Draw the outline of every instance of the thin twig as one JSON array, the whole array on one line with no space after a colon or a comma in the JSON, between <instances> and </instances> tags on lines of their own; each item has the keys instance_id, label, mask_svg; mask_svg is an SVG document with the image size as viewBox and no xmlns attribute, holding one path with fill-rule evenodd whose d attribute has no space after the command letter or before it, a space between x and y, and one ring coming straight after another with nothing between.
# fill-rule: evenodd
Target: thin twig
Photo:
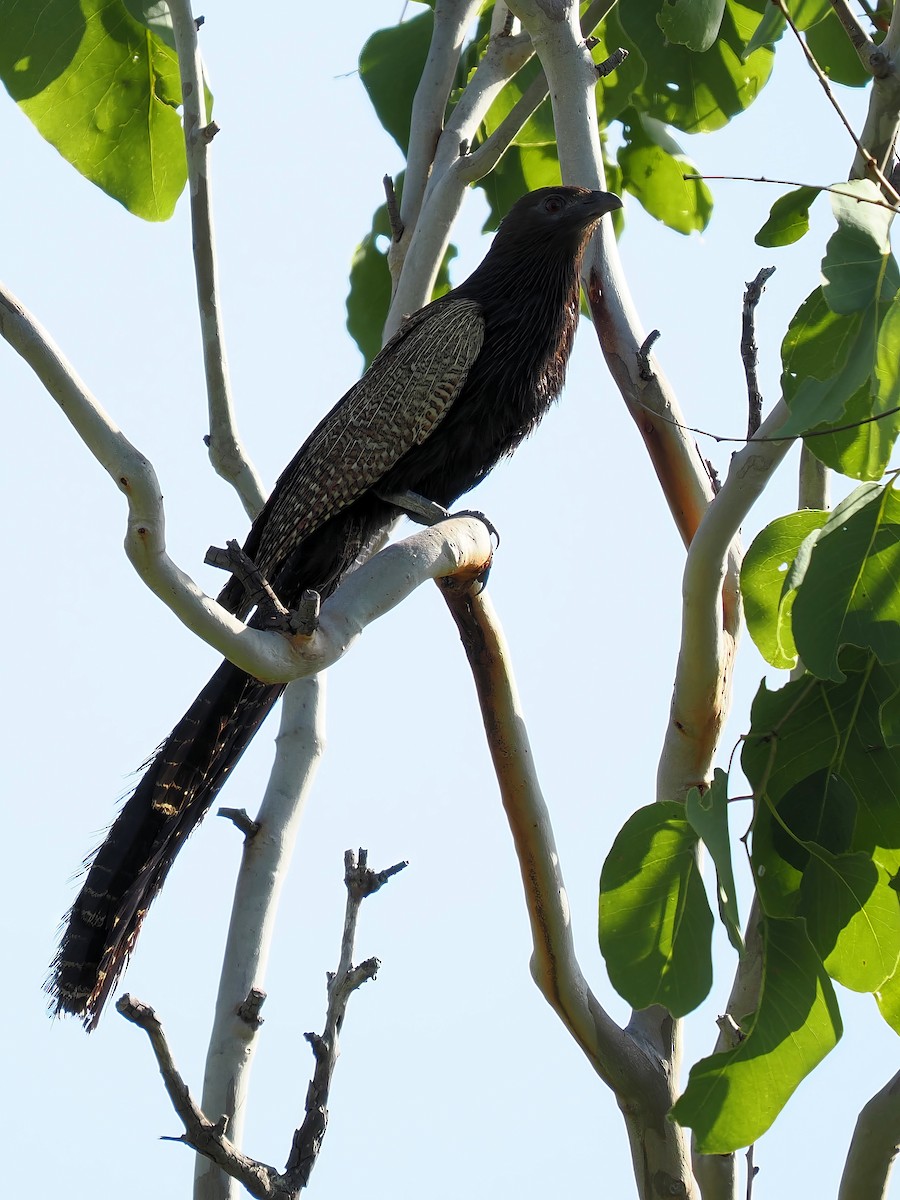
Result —
<instances>
[{"instance_id":1,"label":"thin twig","mask_svg":"<svg viewBox=\"0 0 900 1200\"><path fill-rule=\"evenodd\" d=\"M847 431L880 421L900 412L900 405L893 407L878 414L840 425L806 431L802 434L795 434L786 439L777 435L769 437L755 435L751 438L744 436L730 436L722 435L697 427L689 426L663 413L658 413L656 409L644 404L639 400L634 400L637 405L653 415L685 432L707 437L719 444L746 444L750 441L761 443L794 440L799 437L807 439L825 436Z\"/></svg>"},{"instance_id":2,"label":"thin twig","mask_svg":"<svg viewBox=\"0 0 900 1200\"><path fill-rule=\"evenodd\" d=\"M210 434L207 442L211 462L216 472L235 488L248 515L253 519L265 503L265 489L240 439L233 403L223 331L213 224L209 169L209 146L215 130L207 124L203 71L197 41L197 25L192 14L190 0L172 0L169 5L182 85L183 119L190 197L193 253L207 390Z\"/></svg>"},{"instance_id":3,"label":"thin twig","mask_svg":"<svg viewBox=\"0 0 900 1200\"><path fill-rule=\"evenodd\" d=\"M193 1098L188 1087L178 1071L159 1018L153 1009L125 994L115 1005L120 1014L147 1033L167 1092L185 1131L178 1139L212 1161L229 1176L239 1181L252 1196L267 1200L293 1200L306 1186L318 1156L327 1124L329 1089L339 1053L338 1035L343 1023L349 998L362 983L374 978L380 963L373 957L354 967L351 961L361 903L407 865L404 861L377 873L367 867L367 851L360 849L358 857L351 851L345 852L345 878L347 901L338 970L328 976L328 1004L323 1035L306 1033L316 1059L315 1073L307 1091L305 1119L293 1138L285 1173L244 1154L226 1137L227 1117L211 1122ZM259 1011L266 993L254 988L244 1002L241 1018L259 1025Z\"/></svg>"},{"instance_id":4,"label":"thin twig","mask_svg":"<svg viewBox=\"0 0 900 1200\"><path fill-rule=\"evenodd\" d=\"M828 77L819 64L793 19L784 0L772 0L781 12L796 38L809 65L815 74L833 108L856 146L859 153L878 182L895 205L900 203L900 197L876 160L857 135L837 100L832 89Z\"/></svg>"},{"instance_id":5,"label":"thin twig","mask_svg":"<svg viewBox=\"0 0 900 1200\"><path fill-rule=\"evenodd\" d=\"M226 1136L224 1119L213 1123L202 1112L177 1069L160 1020L152 1008L126 994L116 1004L117 1011L147 1034L166 1089L176 1113L184 1125L185 1133L177 1139L213 1161L230 1176L239 1181L250 1194L263 1200L287 1199L289 1194L282 1188L279 1172L274 1168L244 1155Z\"/></svg>"},{"instance_id":6,"label":"thin twig","mask_svg":"<svg viewBox=\"0 0 900 1200\"><path fill-rule=\"evenodd\" d=\"M712 174L686 173L681 177L685 180L724 181L762 183L797 188L811 188L875 206L885 208L892 212L900 212L900 204L893 204L884 199L879 199L845 191L840 186L803 183L793 180L780 179L760 176L724 175Z\"/></svg>"},{"instance_id":7,"label":"thin twig","mask_svg":"<svg viewBox=\"0 0 900 1200\"><path fill-rule=\"evenodd\" d=\"M659 329L653 329L646 337L637 352L639 375L641 380L648 382L654 378L654 372L649 360L649 356L653 346L661 335Z\"/></svg>"},{"instance_id":8,"label":"thin twig","mask_svg":"<svg viewBox=\"0 0 900 1200\"><path fill-rule=\"evenodd\" d=\"M754 437L760 426L762 413L762 399L758 379L758 347L755 335L755 311L764 290L766 283L775 270L774 266L761 269L754 280L746 285L743 301L742 318L741 356L747 381L748 397L748 440Z\"/></svg>"},{"instance_id":9,"label":"thin twig","mask_svg":"<svg viewBox=\"0 0 900 1200\"><path fill-rule=\"evenodd\" d=\"M752 1144L747 1148L746 1155L747 1168L746 1173L746 1200L752 1200L753 1186L754 1180L760 1169L754 1165L754 1152L755 1144Z\"/></svg>"},{"instance_id":10,"label":"thin twig","mask_svg":"<svg viewBox=\"0 0 900 1200\"><path fill-rule=\"evenodd\" d=\"M328 975L328 1003L323 1034L308 1033L304 1035L312 1048L316 1060L314 1073L307 1092L305 1120L295 1132L285 1172L285 1180L297 1192L306 1187L321 1148L328 1121L328 1102L331 1082L339 1054L339 1036L350 996L362 983L375 978L379 965L377 958L371 958L356 966L351 963L361 903L408 864L401 862L381 872L374 872L367 866L367 851L361 848L357 857L351 850L345 851L345 882L347 898L338 970Z\"/></svg>"},{"instance_id":11,"label":"thin twig","mask_svg":"<svg viewBox=\"0 0 900 1200\"><path fill-rule=\"evenodd\" d=\"M400 210L392 177L387 174L383 178L383 185L385 193L387 210L393 241L399 243L404 231L404 224L400 215Z\"/></svg>"}]
</instances>

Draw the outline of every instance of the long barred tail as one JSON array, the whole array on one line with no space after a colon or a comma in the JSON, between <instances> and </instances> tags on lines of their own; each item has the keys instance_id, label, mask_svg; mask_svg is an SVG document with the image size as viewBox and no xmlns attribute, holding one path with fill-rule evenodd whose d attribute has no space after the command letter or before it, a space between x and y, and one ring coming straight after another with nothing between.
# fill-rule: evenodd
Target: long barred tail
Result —
<instances>
[{"instance_id":1,"label":"long barred tail","mask_svg":"<svg viewBox=\"0 0 900 1200\"><path fill-rule=\"evenodd\" d=\"M224 661L158 751L91 862L86 879L69 915L47 986L57 1011L79 1015L89 1031L96 1026L105 1002L133 950L143 919L187 836L201 820L233 768L283 690L283 685L264 684Z\"/></svg>"}]
</instances>

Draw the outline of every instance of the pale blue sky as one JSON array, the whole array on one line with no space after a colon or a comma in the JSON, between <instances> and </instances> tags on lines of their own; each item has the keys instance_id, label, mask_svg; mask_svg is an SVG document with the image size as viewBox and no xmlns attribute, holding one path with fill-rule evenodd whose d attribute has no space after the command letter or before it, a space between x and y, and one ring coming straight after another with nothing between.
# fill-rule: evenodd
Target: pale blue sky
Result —
<instances>
[{"instance_id":1,"label":"pale blue sky","mask_svg":"<svg viewBox=\"0 0 900 1200\"><path fill-rule=\"evenodd\" d=\"M377 624L330 677L329 749L307 814L273 952L246 1150L281 1167L302 1109L311 1058L301 1032L322 1025L325 971L335 965L343 904L342 851L366 845L376 868L406 858L411 867L364 908L357 953L381 957L382 973L351 1002L333 1094L332 1118L311 1194L333 1198L363 1189L373 1199L634 1194L624 1130L615 1103L530 982L528 933L517 873L456 631L432 587ZM179 1133L144 1037L111 1011L89 1039L75 1022L49 1022L39 990L78 865L108 823L135 770L179 716L217 661L139 583L121 552L125 506L17 356L0 344L0 385L9 429L3 470L7 596L5 791L8 809L3 898L9 1195L35 1191L35 1170L74 1200L148 1200L188 1194L191 1154L157 1137ZM628 1011L607 985L594 934L599 867L628 811L650 801L676 657L683 554L641 443L609 378L590 325L582 323L566 393L537 436L476 493L503 536L489 585L511 643L535 754L554 821L584 967L594 989L618 1019ZM242 433L264 478L270 483L313 424L359 374L359 356L343 329L348 261L401 157L373 117L354 65L368 32L397 19L402 5L349 0L339 8L277 4L258 11L211 5L202 34L222 132L214 143L213 168L228 347ZM201 563L206 546L246 531L241 506L206 465L205 412L185 202L168 225L146 226L80 179L0 95L4 180L0 195L0 276L43 321L126 433L155 463L166 498L170 553L211 592L222 582ZM739 436L747 420L739 346L741 289L763 264L779 266L758 313L765 402L776 399L777 348L789 316L814 285L829 225L826 202L817 202L813 231L797 248L763 252L751 241L778 189L717 182L714 221L705 236L685 239L654 224L629 199L622 253L643 322L663 331L656 349L692 424ZM210 817L183 853L148 921L124 987L160 1011L182 1070L197 1093L240 839L230 825ZM757 1148L758 1197L833 1194L857 1109L895 1070L898 1045L869 1000L840 993L848 1034ZM793 47L782 46L773 82L750 112L724 133L682 141L704 170L825 182L845 176L853 147ZM226 802L253 810L263 787L275 723L269 723L235 774ZM710 1051L733 964L723 936L715 997L688 1023L687 1060ZM763 664L745 641L722 764L741 731ZM457 231L459 280L483 255L481 200L472 196ZM795 454L746 535L794 503ZM731 448L703 439L702 448L724 475Z\"/></svg>"}]
</instances>

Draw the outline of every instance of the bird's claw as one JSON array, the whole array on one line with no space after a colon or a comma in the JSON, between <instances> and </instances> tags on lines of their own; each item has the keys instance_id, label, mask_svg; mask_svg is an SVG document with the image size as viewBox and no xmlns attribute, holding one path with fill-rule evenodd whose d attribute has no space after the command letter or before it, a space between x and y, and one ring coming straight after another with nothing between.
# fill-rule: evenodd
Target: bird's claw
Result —
<instances>
[{"instance_id":1,"label":"bird's claw","mask_svg":"<svg viewBox=\"0 0 900 1200\"><path fill-rule=\"evenodd\" d=\"M496 527L488 517L481 510L463 510L449 514L455 517L472 517L481 521L487 528L494 542L494 550L498 549L501 541L499 532Z\"/></svg>"}]
</instances>

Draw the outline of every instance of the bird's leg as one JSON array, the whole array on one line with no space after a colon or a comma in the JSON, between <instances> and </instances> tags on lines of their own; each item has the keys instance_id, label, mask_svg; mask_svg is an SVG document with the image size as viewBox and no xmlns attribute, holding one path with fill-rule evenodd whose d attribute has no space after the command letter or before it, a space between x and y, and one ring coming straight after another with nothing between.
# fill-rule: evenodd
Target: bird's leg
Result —
<instances>
[{"instance_id":1,"label":"bird's leg","mask_svg":"<svg viewBox=\"0 0 900 1200\"><path fill-rule=\"evenodd\" d=\"M412 491L398 493L376 491L375 495L380 499L403 511L410 519L419 524L431 526L447 519L450 515L449 511L442 506Z\"/></svg>"},{"instance_id":2,"label":"bird's leg","mask_svg":"<svg viewBox=\"0 0 900 1200\"><path fill-rule=\"evenodd\" d=\"M304 593L297 611L292 612L285 607L262 572L235 540L230 540L225 549L213 546L209 547L204 561L208 564L231 572L241 583L249 606L258 608L261 626L288 632L310 635L317 629L320 598L318 593L310 590Z\"/></svg>"}]
</instances>

